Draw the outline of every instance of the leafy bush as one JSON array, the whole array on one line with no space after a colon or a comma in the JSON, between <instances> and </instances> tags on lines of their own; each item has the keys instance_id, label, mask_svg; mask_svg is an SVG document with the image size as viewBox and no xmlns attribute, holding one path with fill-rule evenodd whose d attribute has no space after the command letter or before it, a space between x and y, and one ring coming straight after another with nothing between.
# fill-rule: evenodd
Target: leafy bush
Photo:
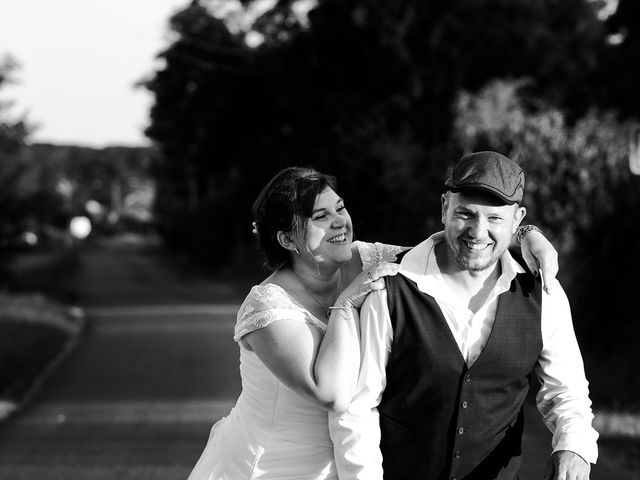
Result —
<instances>
[{"instance_id":1,"label":"leafy bush","mask_svg":"<svg viewBox=\"0 0 640 480\"><path fill-rule=\"evenodd\" d=\"M640 389L640 380L627 368L635 362L632 352L640 340L640 323L636 320L640 305L640 297L635 292L635 274L640 268L640 258L633 253L634 244L640 236L640 179L631 174L628 167L628 123L619 121L613 113L592 111L572 124L567 121L562 111L526 97L526 81L495 81L476 94L462 93L456 105L455 137L465 150L474 151L487 149L499 151L520 163L526 171L526 190L524 203L528 210L527 221L541 226L560 251L561 268L560 279L571 300L575 327L583 349L588 374L592 381L592 395L595 405L640 409L636 393Z\"/></svg>"}]
</instances>

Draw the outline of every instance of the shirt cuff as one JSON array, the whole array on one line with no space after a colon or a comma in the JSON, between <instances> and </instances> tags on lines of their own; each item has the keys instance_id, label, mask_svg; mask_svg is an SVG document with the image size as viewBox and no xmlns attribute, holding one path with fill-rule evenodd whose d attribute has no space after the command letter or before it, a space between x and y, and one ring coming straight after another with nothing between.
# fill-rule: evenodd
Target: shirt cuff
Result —
<instances>
[{"instance_id":1,"label":"shirt cuff","mask_svg":"<svg viewBox=\"0 0 640 480\"><path fill-rule=\"evenodd\" d=\"M554 443L553 453L562 450L567 450L577 454L589 463L594 464L596 463L598 456L598 450L597 443L598 433L591 428L590 431L576 432L567 432L558 436L558 439L554 438L553 445Z\"/></svg>"}]
</instances>

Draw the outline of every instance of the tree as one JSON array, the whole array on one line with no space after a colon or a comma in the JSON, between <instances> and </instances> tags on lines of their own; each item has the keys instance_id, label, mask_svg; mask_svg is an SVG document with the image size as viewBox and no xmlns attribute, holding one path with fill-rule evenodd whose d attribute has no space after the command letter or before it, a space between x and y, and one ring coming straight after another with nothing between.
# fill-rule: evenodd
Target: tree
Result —
<instances>
[{"instance_id":1,"label":"tree","mask_svg":"<svg viewBox=\"0 0 640 480\"><path fill-rule=\"evenodd\" d=\"M630 125L612 113L592 110L571 124L562 112L553 106L541 103L531 108L521 82L495 81L475 94L462 93L457 103L456 139L467 150L497 150L519 162L526 172L525 205L528 211L527 221L540 226L559 248L561 266L560 277L571 301L576 332L587 355L585 361L592 380L592 399L600 406L617 407L620 403L629 408L640 408L633 393L640 387L640 382L616 366L635 361L629 355L640 340L640 326L631 320L640 308L640 299L636 293L636 273L640 267L640 258L633 253L633 239L640 237L640 227L636 219L640 217L640 179L629 172L627 137Z\"/></svg>"},{"instance_id":2,"label":"tree","mask_svg":"<svg viewBox=\"0 0 640 480\"><path fill-rule=\"evenodd\" d=\"M8 101L0 101L0 237L5 238L15 234L19 223L24 214L25 198L29 192L29 184L25 175L29 165L28 159L24 157L23 150L29 134L29 128L25 118L13 115L11 111L12 104ZM15 72L20 67L16 60L7 55L0 62L0 89L13 81Z\"/></svg>"},{"instance_id":3,"label":"tree","mask_svg":"<svg viewBox=\"0 0 640 480\"><path fill-rule=\"evenodd\" d=\"M157 171L162 203L158 205L165 230L178 243L201 241L200 251L224 249L219 232L201 226L213 215L225 219L225 236L238 246L249 242L249 208L261 185L281 167L296 164L310 165L336 175L355 219L358 236L410 245L438 226L436 202L446 167L461 151L451 140L454 102L460 90L475 92L494 78L529 77L532 96L562 108L569 123L582 116L594 101L599 53L606 37L602 22L597 15L599 2L584 0L519 0L443 1L321 0L304 21L295 12L296 1L282 0L245 30L232 29L228 21L214 17L201 2L193 2L170 20L177 39L161 56L167 62L146 84L156 97L147 134L157 143L163 158ZM263 44L246 43L251 33L263 36ZM200 224L196 234L190 226ZM233 203L233 214L226 209Z\"/></svg>"},{"instance_id":4,"label":"tree","mask_svg":"<svg viewBox=\"0 0 640 480\"><path fill-rule=\"evenodd\" d=\"M601 56L602 66L599 77L601 101L605 106L616 109L628 116L636 118L640 117L640 4L634 0L619 0L617 10L606 21L607 44Z\"/></svg>"}]
</instances>

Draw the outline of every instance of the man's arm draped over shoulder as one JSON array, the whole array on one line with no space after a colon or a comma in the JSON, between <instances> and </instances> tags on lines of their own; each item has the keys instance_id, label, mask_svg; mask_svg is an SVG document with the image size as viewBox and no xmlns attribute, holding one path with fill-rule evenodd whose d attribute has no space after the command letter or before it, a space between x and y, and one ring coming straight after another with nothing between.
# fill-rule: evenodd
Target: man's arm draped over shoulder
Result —
<instances>
[{"instance_id":1,"label":"man's arm draped over shoulder","mask_svg":"<svg viewBox=\"0 0 640 480\"><path fill-rule=\"evenodd\" d=\"M386 375L385 370L390 348L392 334L388 308L386 290L371 292L360 311L360 335L361 366L357 386L353 400L347 411L340 413L330 413L329 418L329 426L340 480L382 480L382 457L380 451L380 429L377 408L386 384Z\"/></svg>"}]
</instances>

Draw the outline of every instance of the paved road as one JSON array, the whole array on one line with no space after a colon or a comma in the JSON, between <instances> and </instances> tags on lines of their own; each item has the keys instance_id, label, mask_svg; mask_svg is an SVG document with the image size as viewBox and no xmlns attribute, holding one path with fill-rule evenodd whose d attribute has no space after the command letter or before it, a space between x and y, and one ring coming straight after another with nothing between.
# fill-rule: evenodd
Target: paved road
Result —
<instances>
[{"instance_id":1,"label":"paved road","mask_svg":"<svg viewBox=\"0 0 640 480\"><path fill-rule=\"evenodd\" d=\"M0 427L0 479L15 480L176 480L186 478L205 442L211 423L229 411L240 389L238 374L238 350L231 338L236 308L247 287L243 282L229 283L227 278L219 281L195 275L175 262L133 241L120 241L94 246L83 253L79 270L70 286L88 313L88 329L80 344L46 383L29 407ZM544 427L534 420L526 432L523 480L539 479L548 453L549 438ZM600 465L591 477L596 480L631 478Z\"/></svg>"},{"instance_id":2,"label":"paved road","mask_svg":"<svg viewBox=\"0 0 640 480\"><path fill-rule=\"evenodd\" d=\"M181 479L186 477L204 445L212 421L228 412L240 390L237 347L231 338L238 303L244 293L241 285L212 280L192 274L178 261L170 260L130 238L87 248L81 257L80 268L67 289L73 291L88 314L88 329L80 344L48 380L28 408L0 427L0 479L14 480Z\"/></svg>"}]
</instances>

